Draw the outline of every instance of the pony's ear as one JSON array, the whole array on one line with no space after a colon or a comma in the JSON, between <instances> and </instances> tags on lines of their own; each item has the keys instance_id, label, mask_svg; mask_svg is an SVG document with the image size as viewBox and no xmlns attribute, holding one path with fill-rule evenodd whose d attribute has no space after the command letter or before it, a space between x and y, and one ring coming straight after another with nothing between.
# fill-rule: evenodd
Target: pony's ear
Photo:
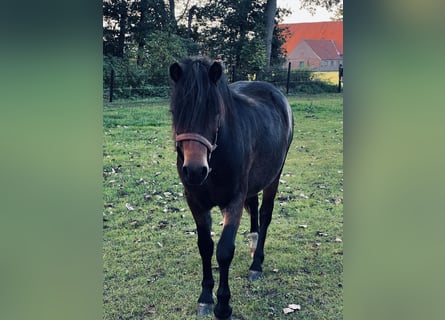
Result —
<instances>
[{"instance_id":1,"label":"pony's ear","mask_svg":"<svg viewBox=\"0 0 445 320\"><path fill-rule=\"evenodd\" d=\"M173 81L176 82L179 80L182 75L182 70L179 64L179 63L176 62L172 64L169 69L170 76Z\"/></svg>"},{"instance_id":2,"label":"pony's ear","mask_svg":"<svg viewBox=\"0 0 445 320\"><path fill-rule=\"evenodd\" d=\"M222 74L222 67L220 63L216 62L214 62L211 66L209 70L209 77L211 81L215 83L218 81Z\"/></svg>"}]
</instances>

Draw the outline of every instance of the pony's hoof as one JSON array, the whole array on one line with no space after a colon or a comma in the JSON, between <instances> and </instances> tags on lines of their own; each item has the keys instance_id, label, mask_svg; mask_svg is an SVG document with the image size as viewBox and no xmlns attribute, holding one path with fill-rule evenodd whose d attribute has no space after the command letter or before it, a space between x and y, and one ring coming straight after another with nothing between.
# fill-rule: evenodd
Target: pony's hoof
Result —
<instances>
[{"instance_id":1,"label":"pony's hoof","mask_svg":"<svg viewBox=\"0 0 445 320\"><path fill-rule=\"evenodd\" d=\"M252 282L258 280L262 274L262 272L261 271L249 270L248 280Z\"/></svg>"},{"instance_id":2,"label":"pony's hoof","mask_svg":"<svg viewBox=\"0 0 445 320\"><path fill-rule=\"evenodd\" d=\"M217 304L215 308L214 313L215 313L214 320L232 320L232 308L229 306L226 307L226 309L223 308L224 313L223 311L222 313L220 309L221 309L219 304ZM219 315L219 316L217 315L218 313Z\"/></svg>"},{"instance_id":3,"label":"pony's hoof","mask_svg":"<svg viewBox=\"0 0 445 320\"><path fill-rule=\"evenodd\" d=\"M198 303L197 315L200 316L204 316L210 314L213 310L213 304L203 303Z\"/></svg>"}]
</instances>

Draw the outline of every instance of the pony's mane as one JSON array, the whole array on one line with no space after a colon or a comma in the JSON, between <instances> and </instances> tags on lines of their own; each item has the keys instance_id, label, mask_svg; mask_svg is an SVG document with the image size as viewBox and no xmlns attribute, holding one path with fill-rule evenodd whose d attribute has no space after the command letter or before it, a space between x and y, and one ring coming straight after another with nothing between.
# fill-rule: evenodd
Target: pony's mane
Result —
<instances>
[{"instance_id":1,"label":"pony's mane","mask_svg":"<svg viewBox=\"0 0 445 320\"><path fill-rule=\"evenodd\" d=\"M179 80L172 83L173 87L170 107L173 117L173 125L176 131L187 132L194 132L203 134L214 126L214 121L218 115L223 118L228 104L231 104L231 96L224 73L221 76L214 84L209 77L209 71L213 61L204 57L188 57L183 59L179 63L182 71Z\"/></svg>"}]
</instances>

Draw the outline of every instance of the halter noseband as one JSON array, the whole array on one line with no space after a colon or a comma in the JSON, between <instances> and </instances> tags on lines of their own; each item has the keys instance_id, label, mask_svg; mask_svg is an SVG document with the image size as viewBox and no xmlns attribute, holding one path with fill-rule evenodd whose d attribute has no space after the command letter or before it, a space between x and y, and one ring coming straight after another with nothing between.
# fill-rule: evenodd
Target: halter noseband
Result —
<instances>
[{"instance_id":1,"label":"halter noseband","mask_svg":"<svg viewBox=\"0 0 445 320\"><path fill-rule=\"evenodd\" d=\"M217 134L215 139L215 143L213 144L207 139L203 136L199 134L195 133L185 133L181 134L177 134L175 139L177 147L179 142L186 141L190 140L199 142L205 146L208 150L210 154L217 148L217 143L216 145L217 138Z\"/></svg>"},{"instance_id":2,"label":"halter noseband","mask_svg":"<svg viewBox=\"0 0 445 320\"><path fill-rule=\"evenodd\" d=\"M196 141L202 144L207 148L208 152L208 160L210 160L212 152L217 148L217 146L218 134L221 123L221 119L219 115L217 117L217 125L214 143L212 144L208 139L201 135L196 133L188 133L176 134L175 140L176 144L176 148L177 147L179 146L179 142L186 141Z\"/></svg>"}]
</instances>

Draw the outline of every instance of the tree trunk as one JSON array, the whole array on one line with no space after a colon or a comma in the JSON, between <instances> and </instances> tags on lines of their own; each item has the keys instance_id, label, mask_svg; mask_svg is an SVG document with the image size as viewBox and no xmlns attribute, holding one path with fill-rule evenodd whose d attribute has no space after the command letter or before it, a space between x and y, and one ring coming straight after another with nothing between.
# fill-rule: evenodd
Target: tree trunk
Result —
<instances>
[{"instance_id":1,"label":"tree trunk","mask_svg":"<svg viewBox=\"0 0 445 320\"><path fill-rule=\"evenodd\" d=\"M122 0L119 6L119 29L118 42L118 46L116 52L116 56L123 58L124 56L125 40L127 29L128 18L127 3L125 0Z\"/></svg>"},{"instance_id":2,"label":"tree trunk","mask_svg":"<svg viewBox=\"0 0 445 320\"><path fill-rule=\"evenodd\" d=\"M272 41L273 37L273 33L275 26L275 16L277 8L277 0L268 0L266 6L266 31L265 35L266 51L266 56L265 71L268 72L270 68L271 61Z\"/></svg>"},{"instance_id":3,"label":"tree trunk","mask_svg":"<svg viewBox=\"0 0 445 320\"><path fill-rule=\"evenodd\" d=\"M138 47L137 56L137 64L138 66L142 66L144 62L144 56L145 46L147 34L147 18L149 3L148 5L148 0L141 0L139 8L140 12L140 16L138 29L137 36Z\"/></svg>"},{"instance_id":4,"label":"tree trunk","mask_svg":"<svg viewBox=\"0 0 445 320\"><path fill-rule=\"evenodd\" d=\"M191 25L193 16L198 6L194 5L189 9L188 16L187 32L187 36L190 40L191 36Z\"/></svg>"},{"instance_id":5,"label":"tree trunk","mask_svg":"<svg viewBox=\"0 0 445 320\"><path fill-rule=\"evenodd\" d=\"M170 18L170 24L173 31L176 31L177 28L177 24L175 14L175 0L169 0Z\"/></svg>"}]
</instances>

